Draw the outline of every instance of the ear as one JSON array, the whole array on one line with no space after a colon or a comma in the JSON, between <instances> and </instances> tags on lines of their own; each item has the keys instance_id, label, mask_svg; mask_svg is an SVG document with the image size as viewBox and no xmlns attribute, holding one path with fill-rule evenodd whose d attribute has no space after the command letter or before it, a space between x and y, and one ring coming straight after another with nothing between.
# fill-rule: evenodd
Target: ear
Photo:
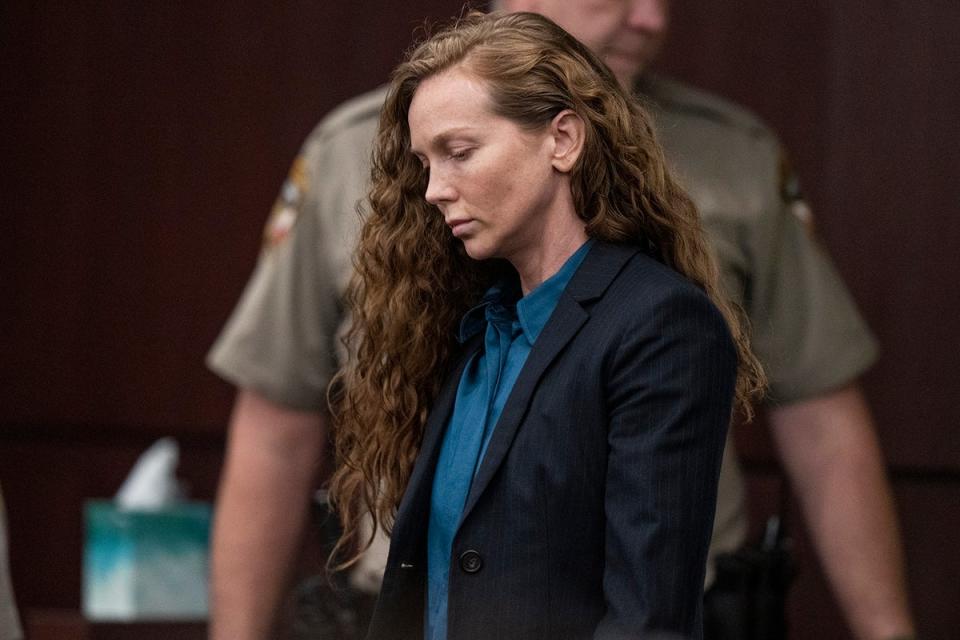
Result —
<instances>
[{"instance_id":1,"label":"ear","mask_svg":"<svg viewBox=\"0 0 960 640\"><path fill-rule=\"evenodd\" d=\"M576 163L583 149L585 133L585 126L581 117L572 110L566 109L557 114L549 124L549 132L554 141L552 164L555 169L562 173L569 173Z\"/></svg>"}]
</instances>

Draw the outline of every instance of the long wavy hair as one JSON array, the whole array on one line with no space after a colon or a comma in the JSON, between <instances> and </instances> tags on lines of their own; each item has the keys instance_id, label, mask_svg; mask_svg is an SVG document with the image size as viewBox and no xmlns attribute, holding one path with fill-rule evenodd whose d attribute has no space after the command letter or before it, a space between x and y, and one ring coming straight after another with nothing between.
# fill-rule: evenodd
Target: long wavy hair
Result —
<instances>
[{"instance_id":1,"label":"long wavy hair","mask_svg":"<svg viewBox=\"0 0 960 640\"><path fill-rule=\"evenodd\" d=\"M346 296L353 323L345 338L349 360L334 380L329 396L335 431L336 467L329 490L344 527L334 555L341 568L351 565L370 543L377 526L389 533L421 444L425 422L457 350L456 328L462 315L477 302L503 265L497 261L473 261L451 234L437 208L425 201L428 173L411 152L407 113L421 81L457 66L485 83L494 112L529 130L541 130L563 109L575 111L585 123L585 146L570 176L573 201L589 237L615 243L652 244L663 262L701 287L724 314L740 356L735 400L745 415L751 416L750 401L765 386L762 370L749 348L743 320L719 290L718 273L693 203L671 176L645 111L622 90L612 72L587 48L547 18L532 13L470 13L416 46L393 74L374 146L368 208L355 257L355 273ZM368 539L359 539L368 513L373 520Z\"/></svg>"}]
</instances>

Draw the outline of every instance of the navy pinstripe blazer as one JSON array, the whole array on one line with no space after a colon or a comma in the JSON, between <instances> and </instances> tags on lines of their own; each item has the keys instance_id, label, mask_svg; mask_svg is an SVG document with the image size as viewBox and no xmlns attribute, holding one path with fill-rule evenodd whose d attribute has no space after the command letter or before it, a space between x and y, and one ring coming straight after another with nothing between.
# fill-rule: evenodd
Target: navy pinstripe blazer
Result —
<instances>
[{"instance_id":1,"label":"navy pinstripe blazer","mask_svg":"<svg viewBox=\"0 0 960 640\"><path fill-rule=\"evenodd\" d=\"M638 248L596 242L572 279L533 348L505 406L469 494L454 544L449 582L448 637L453 640L557 640L567 638L641 638L660 630L700 639L702 590L722 452L730 415L736 372L736 351L720 313L700 289ZM422 640L426 570L426 536L434 469L464 364L481 344L477 338L464 346L458 365L446 380L426 425L422 447L397 514L383 586L367 638Z\"/></svg>"}]
</instances>

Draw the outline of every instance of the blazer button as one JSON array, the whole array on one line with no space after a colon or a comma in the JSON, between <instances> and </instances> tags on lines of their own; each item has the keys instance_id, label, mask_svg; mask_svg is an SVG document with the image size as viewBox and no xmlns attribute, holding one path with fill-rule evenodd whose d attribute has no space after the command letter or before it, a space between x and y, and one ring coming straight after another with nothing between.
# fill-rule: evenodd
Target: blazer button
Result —
<instances>
[{"instance_id":1,"label":"blazer button","mask_svg":"<svg viewBox=\"0 0 960 640\"><path fill-rule=\"evenodd\" d=\"M483 560L480 554L474 550L467 550L460 555L459 560L459 565L462 571L469 574L473 574L479 572L482 568L483 564Z\"/></svg>"}]
</instances>

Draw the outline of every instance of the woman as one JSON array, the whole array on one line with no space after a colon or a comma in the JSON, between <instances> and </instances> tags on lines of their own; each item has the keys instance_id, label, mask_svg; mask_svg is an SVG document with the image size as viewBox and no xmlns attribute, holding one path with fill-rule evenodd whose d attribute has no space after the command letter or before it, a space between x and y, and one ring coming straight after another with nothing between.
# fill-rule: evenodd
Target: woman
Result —
<instances>
[{"instance_id":1,"label":"woman","mask_svg":"<svg viewBox=\"0 0 960 640\"><path fill-rule=\"evenodd\" d=\"M353 357L339 377L332 396L339 463L330 487L345 527L339 550L355 552L370 541L356 539L366 513L392 533L391 550L370 638L536 638L635 637L657 629L699 638L702 583L723 443L734 396L744 408L763 380L736 318L717 292L717 278L694 207L669 174L645 113L626 96L602 62L552 22L535 14L471 15L419 45L394 73L375 148L369 208L356 258L357 272L348 297L354 322L347 342Z\"/></svg>"}]
</instances>

